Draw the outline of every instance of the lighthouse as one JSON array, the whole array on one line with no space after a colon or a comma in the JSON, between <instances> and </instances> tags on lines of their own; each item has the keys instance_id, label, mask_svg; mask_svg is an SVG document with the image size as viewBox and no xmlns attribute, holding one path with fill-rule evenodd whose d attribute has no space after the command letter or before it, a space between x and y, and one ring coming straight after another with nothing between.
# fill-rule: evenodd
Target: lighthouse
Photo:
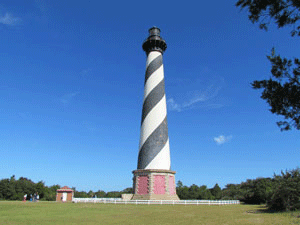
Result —
<instances>
[{"instance_id":1,"label":"lighthouse","mask_svg":"<svg viewBox=\"0 0 300 225\"><path fill-rule=\"evenodd\" d=\"M133 170L133 200L179 200L179 199L176 193L175 176L175 171L171 171L171 166L169 142L167 118L167 113L164 76L163 59L163 54L168 46L165 41L160 35L160 29L156 27L149 28L149 36L143 43L142 47L147 56L146 65L146 69L144 87L144 94L142 112L140 136L137 170Z\"/></svg>"}]
</instances>

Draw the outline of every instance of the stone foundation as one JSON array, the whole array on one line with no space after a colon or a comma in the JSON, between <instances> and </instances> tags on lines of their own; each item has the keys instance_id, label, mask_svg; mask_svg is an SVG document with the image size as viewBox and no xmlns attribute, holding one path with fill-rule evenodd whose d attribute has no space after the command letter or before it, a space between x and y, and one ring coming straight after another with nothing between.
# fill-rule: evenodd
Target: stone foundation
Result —
<instances>
[{"instance_id":1,"label":"stone foundation","mask_svg":"<svg viewBox=\"0 0 300 225\"><path fill-rule=\"evenodd\" d=\"M123 201L128 201L132 199L133 195L134 194L122 194L121 197Z\"/></svg>"},{"instance_id":2,"label":"stone foundation","mask_svg":"<svg viewBox=\"0 0 300 225\"><path fill-rule=\"evenodd\" d=\"M137 170L133 171L134 176L133 181L133 190L134 194L132 200L179 200L179 199L176 193L175 176L175 171L167 170L147 169L149 170Z\"/></svg>"}]
</instances>

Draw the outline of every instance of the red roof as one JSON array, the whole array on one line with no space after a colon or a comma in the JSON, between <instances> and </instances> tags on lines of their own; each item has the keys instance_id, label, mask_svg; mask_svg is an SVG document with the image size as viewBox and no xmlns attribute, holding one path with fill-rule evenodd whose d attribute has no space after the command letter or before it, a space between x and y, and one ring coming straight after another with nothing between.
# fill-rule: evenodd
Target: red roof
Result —
<instances>
[{"instance_id":1,"label":"red roof","mask_svg":"<svg viewBox=\"0 0 300 225\"><path fill-rule=\"evenodd\" d=\"M75 191L67 186L65 186L59 189L56 190L59 191L63 191L67 192L71 192Z\"/></svg>"},{"instance_id":2,"label":"red roof","mask_svg":"<svg viewBox=\"0 0 300 225\"><path fill-rule=\"evenodd\" d=\"M68 187L69 186L65 186L60 189L72 189Z\"/></svg>"}]
</instances>

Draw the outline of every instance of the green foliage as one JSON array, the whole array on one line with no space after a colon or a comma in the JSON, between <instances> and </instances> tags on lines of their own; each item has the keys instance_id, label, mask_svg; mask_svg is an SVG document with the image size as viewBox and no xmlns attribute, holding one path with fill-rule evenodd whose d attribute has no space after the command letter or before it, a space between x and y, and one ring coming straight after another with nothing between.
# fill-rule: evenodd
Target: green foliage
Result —
<instances>
[{"instance_id":1,"label":"green foliage","mask_svg":"<svg viewBox=\"0 0 300 225\"><path fill-rule=\"evenodd\" d=\"M227 184L222 191L217 183L212 189L209 189L204 185L200 187L194 184L189 187L183 185L181 181L177 181L177 194L180 199L205 199L210 200L214 199L231 200L239 200L247 204L267 204L269 210L281 211L284 210L300 210L300 168L294 170L285 172L280 175L276 175L272 178L263 178L249 179L239 184Z\"/></svg>"},{"instance_id":2,"label":"green foliage","mask_svg":"<svg viewBox=\"0 0 300 225\"><path fill-rule=\"evenodd\" d=\"M122 194L129 193L133 193L133 189L130 187L129 187L125 189L119 192L120 191L115 191L107 192L106 194L106 192L102 190L97 190L99 191L94 192L91 190L87 193L84 191L76 191L76 189L74 188L71 189L75 190L74 195L75 198L90 198L98 196L96 197L99 198L120 198Z\"/></svg>"},{"instance_id":3,"label":"green foliage","mask_svg":"<svg viewBox=\"0 0 300 225\"><path fill-rule=\"evenodd\" d=\"M281 176L279 175L274 175L275 185L275 190L273 194L267 204L267 205L270 210L283 211L291 211L295 210L300 209L300 169L298 168L290 171L282 172L281 171Z\"/></svg>"},{"instance_id":4,"label":"green foliage","mask_svg":"<svg viewBox=\"0 0 300 225\"><path fill-rule=\"evenodd\" d=\"M254 81L251 86L255 89L263 89L261 98L267 101L267 102L271 107L270 111L275 114L284 116L285 120L277 122L282 131L289 130L293 127L300 131L300 103L299 99L300 89L300 60L296 58L292 60L291 59L283 58L279 55L275 55L275 51L273 47L271 56L266 56L271 63L272 67L271 71L272 77L268 80ZM268 0L264 1L260 0L238 0L235 6L242 8L247 8L249 12L249 18L251 22L260 24L260 28L267 30L269 24L274 20L278 27L293 26L291 33L292 36L300 36L300 0Z\"/></svg>"},{"instance_id":5,"label":"green foliage","mask_svg":"<svg viewBox=\"0 0 300 225\"><path fill-rule=\"evenodd\" d=\"M218 184L209 190L206 185L198 186L194 184L189 187L183 185L182 181L178 181L176 189L178 197L183 200L188 199L219 200L217 199L228 200L240 200L247 204L266 204L267 202L268 209L277 211L288 210L295 210L300 209L300 168L289 171L283 172L279 175L276 175L272 178L265 178L249 179L239 184L227 184L222 191ZM44 182L40 181L36 184L30 180L22 177L17 181L13 175L10 179L4 179L0 180L0 200L22 200L24 195L27 194L29 199L31 194L38 193L40 196L40 200L51 201L55 201L56 197L56 190L61 187L58 185L54 185L49 187L45 186ZM78 191L73 186L74 193L74 197L83 198L88 198L96 196L99 198L107 197L112 198L120 198L122 193L132 193L132 188L130 187L119 192L117 191L105 192L101 190L94 192L90 190L88 193L84 191Z\"/></svg>"},{"instance_id":6,"label":"green foliage","mask_svg":"<svg viewBox=\"0 0 300 225\"><path fill-rule=\"evenodd\" d=\"M9 185L9 179L3 179L2 181L1 179L0 186L0 195L1 199L9 199L11 197L11 193Z\"/></svg>"},{"instance_id":7,"label":"green foliage","mask_svg":"<svg viewBox=\"0 0 300 225\"><path fill-rule=\"evenodd\" d=\"M129 187L120 192L123 194L128 194L126 193L131 194L133 193L133 188L131 187Z\"/></svg>"},{"instance_id":8,"label":"green foliage","mask_svg":"<svg viewBox=\"0 0 300 225\"><path fill-rule=\"evenodd\" d=\"M212 195L213 197L214 195L214 199L218 200L222 198L222 191L218 184L216 182L216 185L211 189L210 190L210 191Z\"/></svg>"},{"instance_id":9,"label":"green foliage","mask_svg":"<svg viewBox=\"0 0 300 225\"><path fill-rule=\"evenodd\" d=\"M43 181L41 181L35 184L34 182L29 179L21 177L17 180L16 181L15 176L13 176L9 179L4 179L0 180L0 199L7 200L23 200L24 195L27 194L27 198L29 201L31 195L35 194L33 193L38 193L40 197L40 200L43 200L54 201L56 197L56 190L60 187L57 185L49 188L45 186Z\"/></svg>"},{"instance_id":10,"label":"green foliage","mask_svg":"<svg viewBox=\"0 0 300 225\"><path fill-rule=\"evenodd\" d=\"M49 201L56 201L56 193L57 189L60 189L60 185L54 185L49 187L45 186L44 181L40 181L35 183L29 179L22 177L16 180L14 175L9 179L4 179L0 180L0 200L23 200L24 195L27 194L27 200L29 200L31 195L35 193L39 193L40 200ZM91 190L89 192L81 191L77 191L75 187L71 187L74 191L74 197L81 198L91 198L97 196L98 198L102 198L106 197L111 198L120 198L123 193L133 193L133 188L129 187L119 192L119 191L104 192L103 190L98 190L96 193Z\"/></svg>"},{"instance_id":11,"label":"green foliage","mask_svg":"<svg viewBox=\"0 0 300 225\"><path fill-rule=\"evenodd\" d=\"M183 200L188 199L189 199L189 188L187 186L183 186L182 183L183 182L178 181L178 184L180 184L180 186L177 186L176 189L177 194L179 198Z\"/></svg>"},{"instance_id":12,"label":"green foliage","mask_svg":"<svg viewBox=\"0 0 300 225\"><path fill-rule=\"evenodd\" d=\"M56 199L56 190L59 189L60 189L60 185L52 185L54 186L50 186L48 189L48 192L47 193L42 200L51 201L55 201Z\"/></svg>"},{"instance_id":13,"label":"green foliage","mask_svg":"<svg viewBox=\"0 0 300 225\"><path fill-rule=\"evenodd\" d=\"M263 89L262 93L261 98L267 101L267 102L271 107L270 111L275 114L284 116L285 121L276 122L280 128L281 126L281 130L289 130L292 126L299 130L300 130L300 103L299 99L300 93L300 63L299 59L294 59L294 66L292 61L285 58L281 58L280 55L275 55L274 48L272 51L272 55L267 57L272 65L271 73L276 80L270 78L269 80L255 81L252 83L253 89Z\"/></svg>"},{"instance_id":14,"label":"green foliage","mask_svg":"<svg viewBox=\"0 0 300 225\"><path fill-rule=\"evenodd\" d=\"M190 187L184 186L183 185L181 181L178 181L177 184L176 191L179 198L183 200L192 199L199 199L199 200L203 199L208 200L212 200L216 198L211 194L211 193L209 189L206 188L208 187L204 185L200 186L200 187L195 184L191 185Z\"/></svg>"},{"instance_id":15,"label":"green foliage","mask_svg":"<svg viewBox=\"0 0 300 225\"><path fill-rule=\"evenodd\" d=\"M267 30L268 26L272 20L277 24L278 28L281 28L288 25L292 25L293 28L291 33L293 37L295 35L300 35L300 23L299 25L300 17L300 0L263 0L265 1L259 0L238 0L236 7L247 8L250 13L248 17L252 23L259 23L259 28Z\"/></svg>"},{"instance_id":16,"label":"green foliage","mask_svg":"<svg viewBox=\"0 0 300 225\"><path fill-rule=\"evenodd\" d=\"M300 169L298 168L290 171L282 172L281 175L276 175L272 178L258 178L253 180L249 179L247 181L240 184L229 184L222 190L223 200L232 199L237 199L247 204L267 204L269 210L281 211L296 210L300 209Z\"/></svg>"},{"instance_id":17,"label":"green foliage","mask_svg":"<svg viewBox=\"0 0 300 225\"><path fill-rule=\"evenodd\" d=\"M183 187L183 183L179 180L177 183L177 188L182 188Z\"/></svg>"},{"instance_id":18,"label":"green foliage","mask_svg":"<svg viewBox=\"0 0 300 225\"><path fill-rule=\"evenodd\" d=\"M91 198L95 197L95 194L91 189L87 194L89 198Z\"/></svg>"},{"instance_id":19,"label":"green foliage","mask_svg":"<svg viewBox=\"0 0 300 225\"><path fill-rule=\"evenodd\" d=\"M243 195L241 189L241 185L239 184L227 184L223 190L222 191L222 200L241 200L243 199Z\"/></svg>"},{"instance_id":20,"label":"green foliage","mask_svg":"<svg viewBox=\"0 0 300 225\"><path fill-rule=\"evenodd\" d=\"M113 191L111 192L107 192L106 196L104 197L113 198L120 198L121 196L121 192Z\"/></svg>"},{"instance_id":21,"label":"green foliage","mask_svg":"<svg viewBox=\"0 0 300 225\"><path fill-rule=\"evenodd\" d=\"M270 197L271 197L273 189L273 182L271 178L258 178L254 180L252 180L248 179L246 182L242 182L240 188L241 186L241 193L243 197L239 200L241 200L248 204L265 204Z\"/></svg>"},{"instance_id":22,"label":"green foliage","mask_svg":"<svg viewBox=\"0 0 300 225\"><path fill-rule=\"evenodd\" d=\"M86 192L82 191L76 191L75 189L74 196L76 198L89 198L88 194Z\"/></svg>"},{"instance_id":23,"label":"green foliage","mask_svg":"<svg viewBox=\"0 0 300 225\"><path fill-rule=\"evenodd\" d=\"M98 198L102 198L106 197L106 193L102 190L97 190L99 191L95 192L95 194L97 197Z\"/></svg>"},{"instance_id":24,"label":"green foliage","mask_svg":"<svg viewBox=\"0 0 300 225\"><path fill-rule=\"evenodd\" d=\"M106 198L104 197L111 198L120 198L122 193L129 193L127 192L122 192L124 191L118 192L120 191L115 191L107 192L107 193L101 190L99 190L96 192L94 192L90 190L88 193L84 191L76 191L75 189L74 196L76 198L91 198L97 196L97 198ZM128 188L127 191L129 190L130 191Z\"/></svg>"}]
</instances>

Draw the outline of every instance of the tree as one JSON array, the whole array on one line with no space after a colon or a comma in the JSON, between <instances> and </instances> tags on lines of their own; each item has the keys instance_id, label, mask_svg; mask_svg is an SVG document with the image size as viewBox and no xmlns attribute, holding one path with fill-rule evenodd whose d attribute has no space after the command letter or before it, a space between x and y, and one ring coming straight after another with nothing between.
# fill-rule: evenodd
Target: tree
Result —
<instances>
[{"instance_id":1,"label":"tree","mask_svg":"<svg viewBox=\"0 0 300 225\"><path fill-rule=\"evenodd\" d=\"M36 185L36 191L39 195L40 199L45 198L43 197L48 196L48 188L45 186L43 181L39 181Z\"/></svg>"},{"instance_id":2,"label":"tree","mask_svg":"<svg viewBox=\"0 0 300 225\"><path fill-rule=\"evenodd\" d=\"M17 184L15 177L15 175L11 176L11 177L9 181L9 189L8 193L9 195L9 199L14 200L18 200L18 196L16 190L16 182Z\"/></svg>"},{"instance_id":3,"label":"tree","mask_svg":"<svg viewBox=\"0 0 300 225\"><path fill-rule=\"evenodd\" d=\"M299 0L263 0L265 1L259 0L238 0L236 7L247 8L250 14L248 17L252 23L260 23L259 28L267 30L269 25L273 19L279 28L281 28L285 26L292 25L293 28L290 35L294 36L296 35L300 36L300 4Z\"/></svg>"},{"instance_id":4,"label":"tree","mask_svg":"<svg viewBox=\"0 0 300 225\"><path fill-rule=\"evenodd\" d=\"M216 200L218 200L222 198L222 191L218 184L216 183L214 187L211 189L210 190L211 194L213 195Z\"/></svg>"},{"instance_id":5,"label":"tree","mask_svg":"<svg viewBox=\"0 0 300 225\"><path fill-rule=\"evenodd\" d=\"M127 194L132 194L133 192L133 188L131 187L129 187L120 192L126 194L129 193Z\"/></svg>"},{"instance_id":6,"label":"tree","mask_svg":"<svg viewBox=\"0 0 300 225\"><path fill-rule=\"evenodd\" d=\"M10 198L11 196L11 192L9 186L10 180L8 179L2 179L0 182L0 199L5 199L5 200Z\"/></svg>"},{"instance_id":7,"label":"tree","mask_svg":"<svg viewBox=\"0 0 300 225\"><path fill-rule=\"evenodd\" d=\"M274 175L274 177L276 188L271 198L268 202L267 205L270 210L283 211L295 210L300 209L300 169L298 168L290 171L282 172L281 171L281 175Z\"/></svg>"},{"instance_id":8,"label":"tree","mask_svg":"<svg viewBox=\"0 0 300 225\"><path fill-rule=\"evenodd\" d=\"M106 193L102 190L98 190L95 194L98 198L102 198L106 196Z\"/></svg>"},{"instance_id":9,"label":"tree","mask_svg":"<svg viewBox=\"0 0 300 225\"><path fill-rule=\"evenodd\" d=\"M254 81L251 86L255 89L263 89L261 98L267 101L267 102L271 107L270 111L275 114L283 116L285 120L277 122L277 124L282 130L289 130L293 127L300 131L300 103L299 99L300 93L300 60L296 58L292 60L276 55L273 47L271 55L267 57L272 66L271 73L273 77L268 80ZM286 26L292 26L291 35L294 36L300 36L300 0L238 0L235 6L242 8L247 8L249 12L249 18L252 23L259 23L259 27L262 29L267 30L272 20L276 23L279 29Z\"/></svg>"},{"instance_id":10,"label":"tree","mask_svg":"<svg viewBox=\"0 0 300 225\"><path fill-rule=\"evenodd\" d=\"M222 191L222 199L225 200L242 200L243 198L243 194L241 190L241 185L239 184L227 184L223 190Z\"/></svg>"},{"instance_id":11,"label":"tree","mask_svg":"<svg viewBox=\"0 0 300 225\"><path fill-rule=\"evenodd\" d=\"M241 183L242 197L243 198L239 199L247 204L265 204L270 198L273 192L273 183L271 178L256 178L255 180L247 179L247 181Z\"/></svg>"},{"instance_id":12,"label":"tree","mask_svg":"<svg viewBox=\"0 0 300 225\"><path fill-rule=\"evenodd\" d=\"M189 199L189 188L187 186L183 186L183 183L179 180L177 183L176 192L179 198L183 200L185 199Z\"/></svg>"},{"instance_id":13,"label":"tree","mask_svg":"<svg viewBox=\"0 0 300 225\"><path fill-rule=\"evenodd\" d=\"M203 185L199 187L199 195L198 199L209 200L214 200L214 196L211 193L209 189L208 190L206 185Z\"/></svg>"},{"instance_id":14,"label":"tree","mask_svg":"<svg viewBox=\"0 0 300 225\"><path fill-rule=\"evenodd\" d=\"M254 180L254 198L257 202L257 204L265 204L271 197L273 193L274 185L273 179L269 178L258 178Z\"/></svg>"},{"instance_id":15,"label":"tree","mask_svg":"<svg viewBox=\"0 0 300 225\"><path fill-rule=\"evenodd\" d=\"M121 197L121 193L117 191L110 191L112 192L107 192L106 195L106 197L111 198L120 198Z\"/></svg>"},{"instance_id":16,"label":"tree","mask_svg":"<svg viewBox=\"0 0 300 225\"><path fill-rule=\"evenodd\" d=\"M91 198L95 196L95 194L91 189L87 194L89 198Z\"/></svg>"},{"instance_id":17,"label":"tree","mask_svg":"<svg viewBox=\"0 0 300 225\"><path fill-rule=\"evenodd\" d=\"M182 180L181 182L180 179L177 183L177 187L180 188L184 187L183 186Z\"/></svg>"},{"instance_id":18,"label":"tree","mask_svg":"<svg viewBox=\"0 0 300 225\"><path fill-rule=\"evenodd\" d=\"M194 184L190 186L189 189L189 195L188 199L200 199L201 197L200 188L195 184Z\"/></svg>"},{"instance_id":19,"label":"tree","mask_svg":"<svg viewBox=\"0 0 300 225\"><path fill-rule=\"evenodd\" d=\"M177 194L179 198L183 200L190 199L189 196L190 196L189 193L189 188L186 186L181 187L183 188L177 189L176 190Z\"/></svg>"},{"instance_id":20,"label":"tree","mask_svg":"<svg viewBox=\"0 0 300 225\"><path fill-rule=\"evenodd\" d=\"M75 191L74 193L74 197L77 198L89 198L88 194L84 191Z\"/></svg>"}]
</instances>

